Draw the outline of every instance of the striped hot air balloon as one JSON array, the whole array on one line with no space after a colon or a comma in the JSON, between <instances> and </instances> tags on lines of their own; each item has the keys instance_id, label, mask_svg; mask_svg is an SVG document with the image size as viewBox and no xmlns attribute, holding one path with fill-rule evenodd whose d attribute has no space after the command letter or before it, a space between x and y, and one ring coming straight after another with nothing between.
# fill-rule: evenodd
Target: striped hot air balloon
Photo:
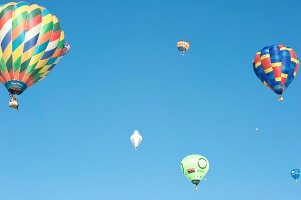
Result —
<instances>
[{"instance_id":1,"label":"striped hot air balloon","mask_svg":"<svg viewBox=\"0 0 301 200\"><path fill-rule=\"evenodd\" d=\"M59 21L56 16L52 14L45 8L35 4L31 5L25 2L20 2L18 3L12 2L0 6L0 80L6 87L11 97L9 106L13 108L18 108L18 102L16 96L19 95L29 87L46 77L46 76L54 67L57 64L64 53L68 52L70 46L65 42L64 33L61 28Z\"/></svg>"},{"instance_id":2,"label":"striped hot air balloon","mask_svg":"<svg viewBox=\"0 0 301 200\"><path fill-rule=\"evenodd\" d=\"M190 45L187 41L181 40L177 42L177 47L179 51L180 51L182 55L185 55L186 53L189 49L190 47Z\"/></svg>"},{"instance_id":3,"label":"striped hot air balloon","mask_svg":"<svg viewBox=\"0 0 301 200\"><path fill-rule=\"evenodd\" d=\"M256 53L253 64L253 68L256 75L261 81L265 85L272 90L279 96L278 100L283 101L282 95L289 85L293 80L297 73L299 68L299 61L295 52L292 48L287 47L283 45L272 45L264 48L260 51Z\"/></svg>"}]
</instances>

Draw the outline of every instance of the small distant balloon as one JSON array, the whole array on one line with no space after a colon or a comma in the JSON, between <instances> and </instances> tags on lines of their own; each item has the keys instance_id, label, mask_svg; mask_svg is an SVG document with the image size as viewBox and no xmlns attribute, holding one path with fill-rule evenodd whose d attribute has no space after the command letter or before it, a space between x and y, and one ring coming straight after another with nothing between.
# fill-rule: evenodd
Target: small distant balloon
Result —
<instances>
[{"instance_id":1,"label":"small distant balloon","mask_svg":"<svg viewBox=\"0 0 301 200\"><path fill-rule=\"evenodd\" d=\"M64 42L64 46L63 50L62 55L63 56L69 52L71 47L69 43L68 42Z\"/></svg>"},{"instance_id":2,"label":"small distant balloon","mask_svg":"<svg viewBox=\"0 0 301 200\"><path fill-rule=\"evenodd\" d=\"M130 135L130 140L133 145L135 149L136 150L137 150L139 146L142 141L142 137L139 132L138 130L135 130L131 136Z\"/></svg>"},{"instance_id":3,"label":"small distant balloon","mask_svg":"<svg viewBox=\"0 0 301 200\"><path fill-rule=\"evenodd\" d=\"M190 45L187 41L181 40L177 42L177 47L179 51L180 51L182 55L185 55L186 53L189 49L190 47Z\"/></svg>"},{"instance_id":4,"label":"small distant balloon","mask_svg":"<svg viewBox=\"0 0 301 200\"><path fill-rule=\"evenodd\" d=\"M297 182L300 176L300 170L298 169L293 169L291 172L291 177Z\"/></svg>"}]
</instances>

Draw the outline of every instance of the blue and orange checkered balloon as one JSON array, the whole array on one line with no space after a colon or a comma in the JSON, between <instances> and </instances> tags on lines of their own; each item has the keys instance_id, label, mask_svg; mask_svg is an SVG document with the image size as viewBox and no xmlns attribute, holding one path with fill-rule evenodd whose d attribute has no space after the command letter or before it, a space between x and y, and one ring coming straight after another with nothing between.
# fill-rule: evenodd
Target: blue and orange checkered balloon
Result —
<instances>
[{"instance_id":1,"label":"blue and orange checkered balloon","mask_svg":"<svg viewBox=\"0 0 301 200\"><path fill-rule=\"evenodd\" d=\"M256 75L261 81L265 85L279 95L279 101L283 101L282 95L289 85L293 80L297 73L299 68L299 61L295 52L292 48L287 47L283 45L272 45L264 48L260 51L256 53L253 64L253 68Z\"/></svg>"}]
</instances>

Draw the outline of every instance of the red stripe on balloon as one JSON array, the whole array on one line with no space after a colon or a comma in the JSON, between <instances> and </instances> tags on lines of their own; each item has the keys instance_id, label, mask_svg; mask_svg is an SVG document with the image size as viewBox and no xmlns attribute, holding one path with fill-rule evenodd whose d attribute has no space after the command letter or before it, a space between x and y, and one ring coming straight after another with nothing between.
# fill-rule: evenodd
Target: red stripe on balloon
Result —
<instances>
[{"instance_id":1,"label":"red stripe on balloon","mask_svg":"<svg viewBox=\"0 0 301 200\"><path fill-rule=\"evenodd\" d=\"M12 18L12 13L14 12L11 11L9 11L3 15L0 20L0 29L2 29L4 25L8 20Z\"/></svg>"},{"instance_id":2,"label":"red stripe on balloon","mask_svg":"<svg viewBox=\"0 0 301 200\"><path fill-rule=\"evenodd\" d=\"M11 69L9 73L10 80L14 80L14 75L13 71L15 70Z\"/></svg>"},{"instance_id":3,"label":"red stripe on balloon","mask_svg":"<svg viewBox=\"0 0 301 200\"><path fill-rule=\"evenodd\" d=\"M268 68L272 67L271 61L270 58L265 58L261 60L261 64L264 70L268 69Z\"/></svg>"},{"instance_id":4,"label":"red stripe on balloon","mask_svg":"<svg viewBox=\"0 0 301 200\"><path fill-rule=\"evenodd\" d=\"M41 23L42 19L41 15L38 15L36 16L30 20L28 20L27 25L27 30L26 28L27 31L35 27L36 25Z\"/></svg>"},{"instance_id":5,"label":"red stripe on balloon","mask_svg":"<svg viewBox=\"0 0 301 200\"><path fill-rule=\"evenodd\" d=\"M25 74L25 70L26 71L25 69L23 72L19 74L19 79L17 80L22 80Z\"/></svg>"},{"instance_id":6,"label":"red stripe on balloon","mask_svg":"<svg viewBox=\"0 0 301 200\"><path fill-rule=\"evenodd\" d=\"M282 67L273 67L273 70L275 78L280 78L281 76L282 71Z\"/></svg>"},{"instance_id":7,"label":"red stripe on balloon","mask_svg":"<svg viewBox=\"0 0 301 200\"><path fill-rule=\"evenodd\" d=\"M0 76L3 81L3 83L7 82L7 79L3 73L0 73Z\"/></svg>"},{"instance_id":8,"label":"red stripe on balloon","mask_svg":"<svg viewBox=\"0 0 301 200\"><path fill-rule=\"evenodd\" d=\"M260 54L256 54L254 60L255 65L256 63L260 62Z\"/></svg>"},{"instance_id":9,"label":"red stripe on balloon","mask_svg":"<svg viewBox=\"0 0 301 200\"><path fill-rule=\"evenodd\" d=\"M60 38L61 32L62 31L58 30L52 34L50 41L54 41Z\"/></svg>"}]
</instances>

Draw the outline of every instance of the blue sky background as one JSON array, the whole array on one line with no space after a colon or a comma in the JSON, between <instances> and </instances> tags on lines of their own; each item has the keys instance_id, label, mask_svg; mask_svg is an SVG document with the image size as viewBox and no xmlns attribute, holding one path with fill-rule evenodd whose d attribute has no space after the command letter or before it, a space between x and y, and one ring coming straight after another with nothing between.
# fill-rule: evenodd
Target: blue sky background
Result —
<instances>
[{"instance_id":1,"label":"blue sky background","mask_svg":"<svg viewBox=\"0 0 301 200\"><path fill-rule=\"evenodd\" d=\"M137 200L195 199L218 200L222 199L241 200L301 200L301 183L296 184L290 176L290 169L301 167L300 146L301 79L298 75L284 95L284 103L279 103L275 94L259 82L252 69L252 61L256 52L265 46L273 44L284 44L293 48L301 57L301 4L299 0L237 1L212 0L208 1L182 0L73 1L27 1L42 5L58 16L72 48L69 54L62 59L55 69L45 80L29 89L19 97L20 109L16 111L8 108L8 94L4 87L0 90L0 117L1 121L0 142L0 200L109 200L126 199ZM198 193L194 191L194 186L181 174L180 163L185 156L194 153L203 154L210 161L210 168L205 181L201 182ZM128 140L134 129L138 129L143 136L143 142L136 153ZM183 58L174 46L180 38L191 42L191 49Z\"/></svg>"}]
</instances>

